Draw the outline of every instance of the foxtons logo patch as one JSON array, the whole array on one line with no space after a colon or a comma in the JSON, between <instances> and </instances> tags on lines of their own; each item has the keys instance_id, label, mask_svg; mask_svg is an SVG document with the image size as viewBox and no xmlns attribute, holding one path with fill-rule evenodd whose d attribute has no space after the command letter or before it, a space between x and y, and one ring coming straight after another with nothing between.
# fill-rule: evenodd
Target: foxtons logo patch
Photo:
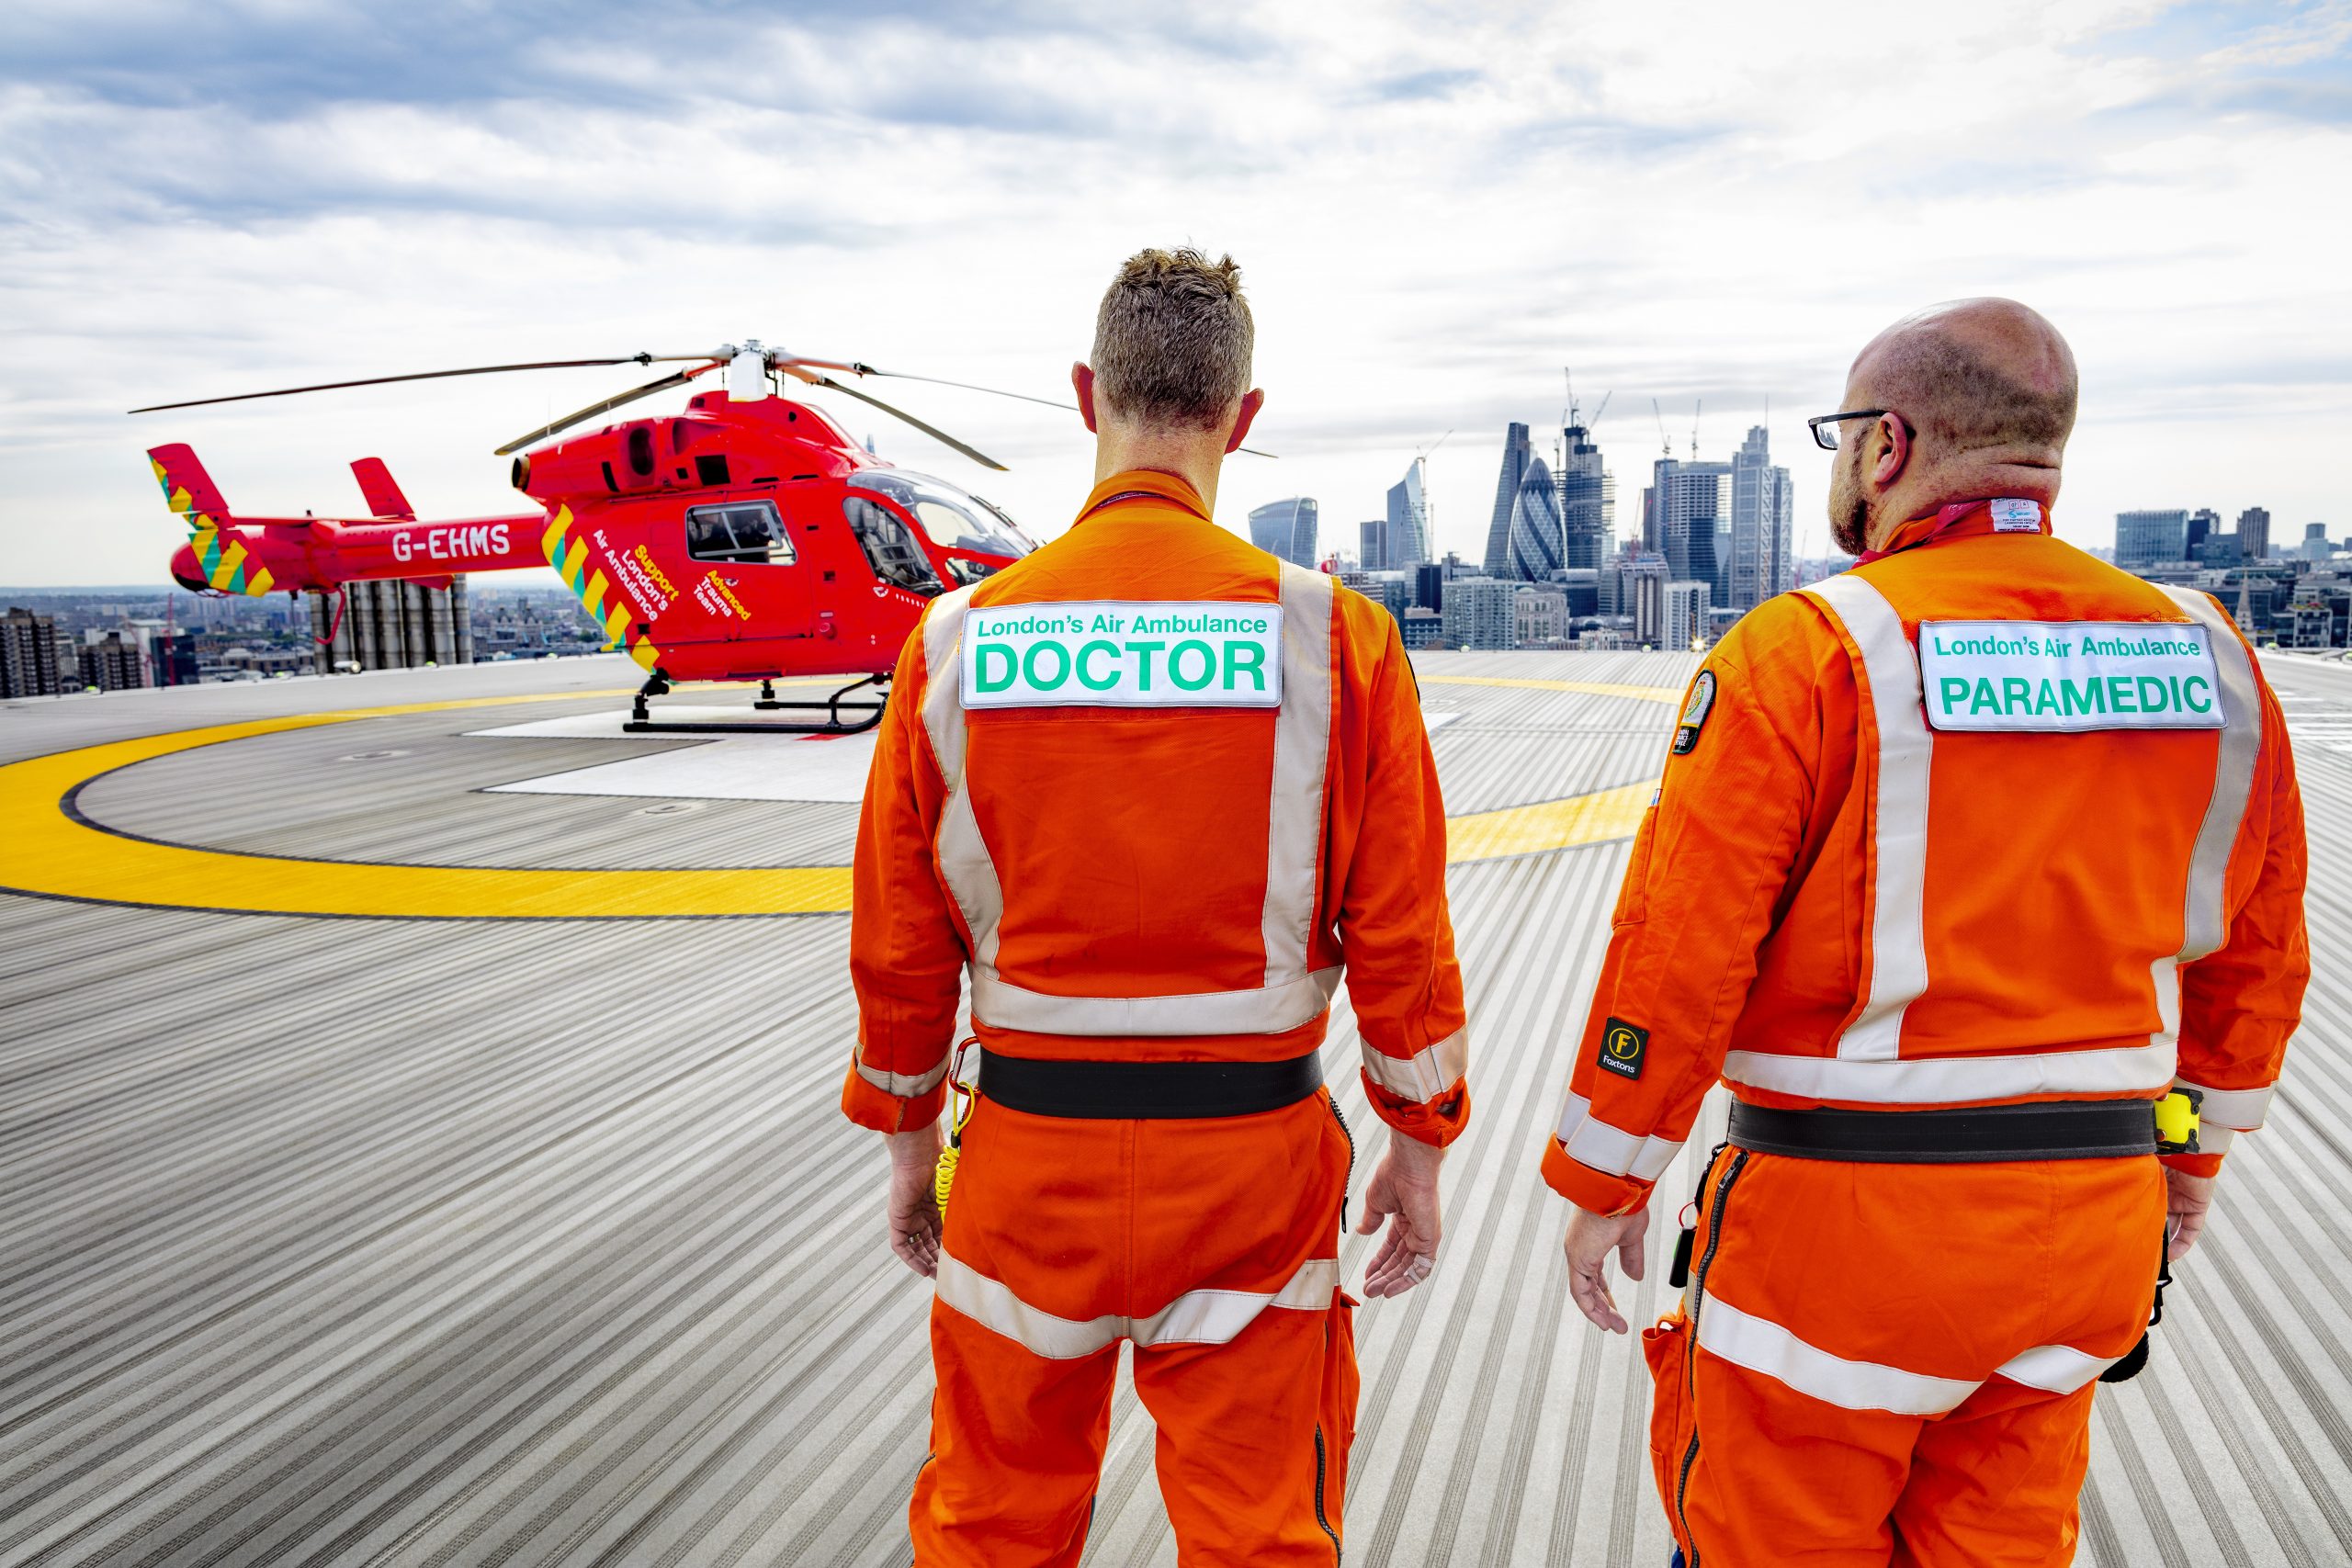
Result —
<instances>
[{"instance_id":1,"label":"foxtons logo patch","mask_svg":"<svg viewBox=\"0 0 2352 1568\"><path fill-rule=\"evenodd\" d=\"M1166 604L1088 601L975 609L967 612L963 637L960 693L965 707L975 709L1047 706L1272 707L1280 705L1283 612L1278 604L1223 602Z\"/></svg>"},{"instance_id":2,"label":"foxtons logo patch","mask_svg":"<svg viewBox=\"0 0 2352 1568\"><path fill-rule=\"evenodd\" d=\"M1597 1062L1600 1068L1629 1078L1638 1078L1641 1075L1649 1036L1647 1030L1611 1016L1606 1021Z\"/></svg>"},{"instance_id":3,"label":"foxtons logo patch","mask_svg":"<svg viewBox=\"0 0 2352 1568\"><path fill-rule=\"evenodd\" d=\"M2126 728L2220 729L2226 722L2213 653L2204 626L2163 624L1926 623L1920 625L1918 645L1923 696L1929 722L1938 730L2078 732Z\"/></svg>"}]
</instances>

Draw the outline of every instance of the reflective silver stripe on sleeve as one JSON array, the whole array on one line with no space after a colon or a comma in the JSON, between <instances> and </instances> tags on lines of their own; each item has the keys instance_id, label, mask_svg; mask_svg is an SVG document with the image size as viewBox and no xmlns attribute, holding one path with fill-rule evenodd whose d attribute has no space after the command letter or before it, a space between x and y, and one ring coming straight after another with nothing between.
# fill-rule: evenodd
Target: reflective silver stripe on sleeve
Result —
<instances>
[{"instance_id":1,"label":"reflective silver stripe on sleeve","mask_svg":"<svg viewBox=\"0 0 2352 1568\"><path fill-rule=\"evenodd\" d=\"M2086 1386L2121 1358L2098 1358L2064 1345L2035 1347L1997 1368L1997 1375L2025 1385L2061 1394L2070 1394Z\"/></svg>"},{"instance_id":2,"label":"reflective silver stripe on sleeve","mask_svg":"<svg viewBox=\"0 0 2352 1568\"><path fill-rule=\"evenodd\" d=\"M2250 657L2232 624L2209 597L2193 590L2165 588L2166 595L2208 632L2219 681L2224 727L2220 732L2213 790L2192 850L2186 900L2181 962L2191 962L2219 949L2228 938L2229 917L2226 883L2230 861L2250 798L2262 740L2263 711Z\"/></svg>"},{"instance_id":3,"label":"reflective silver stripe on sleeve","mask_svg":"<svg viewBox=\"0 0 2352 1568\"><path fill-rule=\"evenodd\" d=\"M1838 1045L1840 1058L1891 1062L1898 1056L1904 1012L1927 989L1928 979L1924 925L1924 897L1933 735L1926 722L1917 658L1894 606L1871 584L1849 572L1803 590L1829 610L1860 650L1877 739L1872 811L1873 839L1869 996Z\"/></svg>"},{"instance_id":4,"label":"reflective silver stripe on sleeve","mask_svg":"<svg viewBox=\"0 0 2352 1568\"><path fill-rule=\"evenodd\" d=\"M1467 1025L1409 1057L1401 1058L1382 1054L1368 1042L1360 1042L1364 1070L1374 1081L1391 1093L1419 1103L1428 1103L1449 1090L1465 1075L1468 1051Z\"/></svg>"},{"instance_id":5,"label":"reflective silver stripe on sleeve","mask_svg":"<svg viewBox=\"0 0 2352 1568\"><path fill-rule=\"evenodd\" d=\"M2199 1147L2196 1152L2204 1155L2223 1155L2228 1153L2239 1130L2219 1125L2205 1125L2200 1122L2198 1137Z\"/></svg>"},{"instance_id":6,"label":"reflective silver stripe on sleeve","mask_svg":"<svg viewBox=\"0 0 2352 1568\"><path fill-rule=\"evenodd\" d=\"M1727 1081L1787 1094L1854 1103L1956 1104L2055 1093L2156 1096L2172 1080L2177 1064L2173 1043L2161 1039L2148 1045L2025 1055L1945 1057L1883 1062L1735 1051L1727 1055L1722 1075Z\"/></svg>"},{"instance_id":7,"label":"reflective silver stripe on sleeve","mask_svg":"<svg viewBox=\"0 0 2352 1568\"><path fill-rule=\"evenodd\" d=\"M1258 989L1135 998L1059 996L1031 990L1003 981L993 970L975 965L972 971L973 1018L988 1026L1036 1032L1090 1036L1164 1036L1276 1033L1308 1023L1327 1010L1341 973L1336 965L1287 983Z\"/></svg>"},{"instance_id":8,"label":"reflective silver stripe on sleeve","mask_svg":"<svg viewBox=\"0 0 2352 1568\"><path fill-rule=\"evenodd\" d=\"M937 1298L944 1304L1045 1359L1073 1359L1095 1354L1126 1337L1141 1348L1179 1344L1229 1344L1266 1308L1316 1312L1329 1310L1340 1280L1337 1258L1306 1259L1278 1292L1265 1293L1208 1289L1187 1292L1153 1314L1132 1319L1109 1314L1083 1321L1060 1317L1023 1302L1010 1288L944 1252L937 1262Z\"/></svg>"},{"instance_id":9,"label":"reflective silver stripe on sleeve","mask_svg":"<svg viewBox=\"0 0 2352 1568\"><path fill-rule=\"evenodd\" d=\"M2275 1086L2248 1089L2228 1090L2211 1089L2184 1078L2176 1080L2175 1088L2196 1090L2203 1097L2199 1110L2200 1122L2236 1131L2252 1131L2262 1127L2275 1092Z\"/></svg>"},{"instance_id":10,"label":"reflective silver stripe on sleeve","mask_svg":"<svg viewBox=\"0 0 2352 1568\"><path fill-rule=\"evenodd\" d=\"M922 1074L910 1076L883 1071L867 1066L860 1055L854 1058L855 1070L861 1078L887 1093L906 1098L913 1098L928 1092L943 1081L949 1068L949 1061L945 1056L933 1068Z\"/></svg>"},{"instance_id":11,"label":"reflective silver stripe on sleeve","mask_svg":"<svg viewBox=\"0 0 2352 1568\"><path fill-rule=\"evenodd\" d=\"M1324 801L1332 708L1333 580L1323 573L1283 561L1279 568L1279 592L1283 611L1282 694L1276 716L1269 816L1267 876L1261 919L1266 987L1274 988L1306 976L1323 844Z\"/></svg>"},{"instance_id":12,"label":"reflective silver stripe on sleeve","mask_svg":"<svg viewBox=\"0 0 2352 1568\"><path fill-rule=\"evenodd\" d=\"M1555 1134L1568 1156L1603 1174L1653 1182L1662 1176L1683 1147L1683 1142L1653 1135L1645 1137L1626 1132L1592 1116L1590 1100L1572 1091L1568 1094Z\"/></svg>"},{"instance_id":13,"label":"reflective silver stripe on sleeve","mask_svg":"<svg viewBox=\"0 0 2352 1568\"><path fill-rule=\"evenodd\" d=\"M968 586L933 601L924 622L926 690L922 718L949 792L942 811L936 843L942 872L971 936L976 961L991 966L995 963L1003 908L1001 885L978 826L966 777L967 721L960 704L960 636L972 591Z\"/></svg>"}]
</instances>

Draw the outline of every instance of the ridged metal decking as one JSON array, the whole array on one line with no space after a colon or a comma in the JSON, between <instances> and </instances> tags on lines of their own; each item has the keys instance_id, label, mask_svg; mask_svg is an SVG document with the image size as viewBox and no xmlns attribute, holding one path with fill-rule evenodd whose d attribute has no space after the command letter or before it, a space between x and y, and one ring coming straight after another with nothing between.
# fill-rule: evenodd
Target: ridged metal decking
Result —
<instances>
[{"instance_id":1,"label":"ridged metal decking","mask_svg":"<svg viewBox=\"0 0 2352 1568\"><path fill-rule=\"evenodd\" d=\"M443 922L147 909L129 886L117 906L0 896L0 1563L905 1563L905 1495L925 1443L927 1292L879 1240L880 1148L834 1109L851 1022L840 917ZM1451 881L1477 1040L1476 1125L1448 1165L1446 1263L1433 1284L1360 1315L1364 1385L1346 1541L1351 1563L1657 1563L1667 1550L1644 1451L1648 1382L1632 1344L1588 1330L1567 1303L1557 1247L1563 1213L1532 1175L1624 858L1618 841L1456 866ZM2352 1561L2352 1061L2346 1061L2352 755L2352 670L2278 660L2312 818L2317 981L2272 1124L2233 1156L2220 1219L2172 1292L2151 1375L2100 1396L2083 1559L2107 1567ZM845 859L851 807L481 793L486 786L694 742L481 738L466 730L616 705L576 695L519 708L425 712L259 737L141 762L87 785L78 808L120 831L251 853L475 865L677 867L825 863ZM1654 770L1669 709L1620 695L1430 682L1427 705L1461 713L1436 735L1450 810L1460 815L1639 782ZM628 667L598 660L0 706L0 762L136 735L296 711L616 688ZM1092 1535L1093 1563L1172 1563L1142 1413L1122 1393ZM1690 666L1679 655L1429 656L1423 673L1675 686ZM1342 1106L1365 1129L1344 1009L1330 1045ZM1655 1278L1626 1304L1640 1318L1664 1301ZM1689 1190L1688 1155L1662 1190Z\"/></svg>"}]
</instances>

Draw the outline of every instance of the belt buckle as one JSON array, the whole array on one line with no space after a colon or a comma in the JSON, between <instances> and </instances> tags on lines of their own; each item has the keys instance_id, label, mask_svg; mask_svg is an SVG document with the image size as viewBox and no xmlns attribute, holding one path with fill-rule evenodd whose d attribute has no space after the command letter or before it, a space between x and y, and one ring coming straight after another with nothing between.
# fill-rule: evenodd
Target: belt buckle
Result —
<instances>
[{"instance_id":1,"label":"belt buckle","mask_svg":"<svg viewBox=\"0 0 2352 1568\"><path fill-rule=\"evenodd\" d=\"M2203 1090L2180 1085L2154 1103L2154 1110L2156 1135L2156 1152L2161 1156L2201 1153L2199 1139Z\"/></svg>"}]
</instances>

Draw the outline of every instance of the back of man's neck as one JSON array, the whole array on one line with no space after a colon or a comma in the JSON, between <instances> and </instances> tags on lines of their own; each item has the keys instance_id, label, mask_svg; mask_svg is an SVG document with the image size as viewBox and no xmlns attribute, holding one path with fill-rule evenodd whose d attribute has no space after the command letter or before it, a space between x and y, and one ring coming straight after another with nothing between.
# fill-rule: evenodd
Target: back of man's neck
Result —
<instances>
[{"instance_id":1,"label":"back of man's neck","mask_svg":"<svg viewBox=\"0 0 2352 1568\"><path fill-rule=\"evenodd\" d=\"M1223 453L1213 436L1199 444L1170 440L1128 440L1099 435L1094 479L1097 485L1122 473L1144 471L1166 474L1185 481L1200 496L1204 512L1214 513Z\"/></svg>"}]
</instances>

